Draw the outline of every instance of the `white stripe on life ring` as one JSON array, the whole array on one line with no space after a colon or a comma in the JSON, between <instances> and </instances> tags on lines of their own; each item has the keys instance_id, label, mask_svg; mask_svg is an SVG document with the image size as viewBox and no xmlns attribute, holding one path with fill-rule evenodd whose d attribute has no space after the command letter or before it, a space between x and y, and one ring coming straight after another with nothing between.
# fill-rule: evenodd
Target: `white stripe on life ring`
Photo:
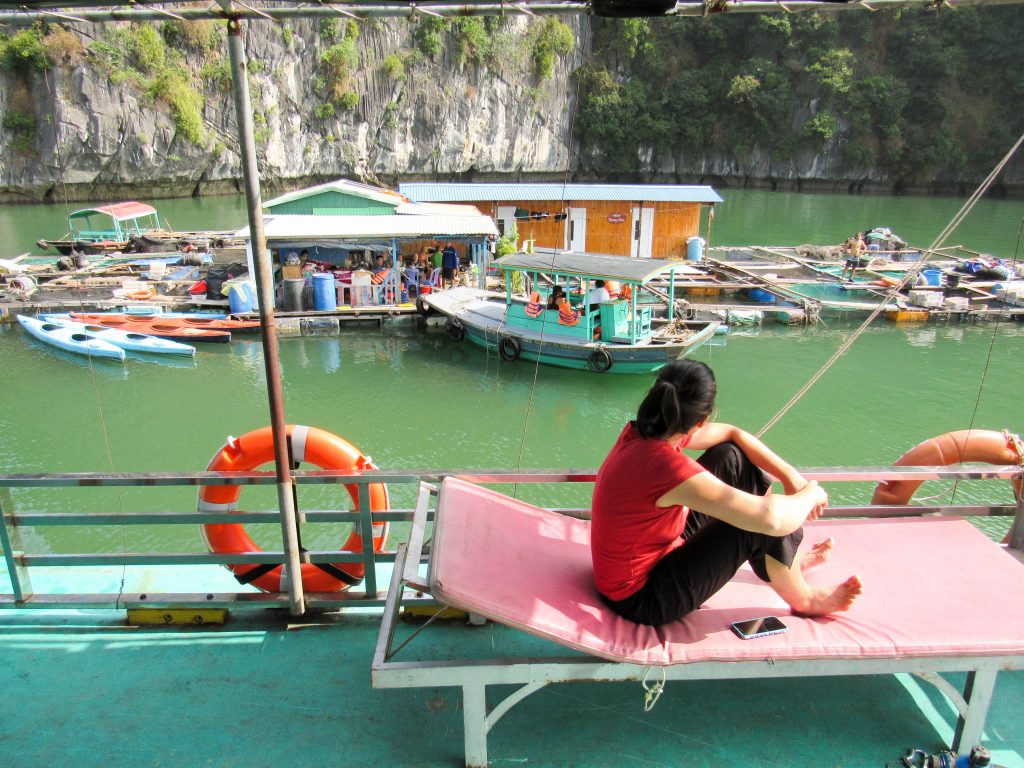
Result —
<instances>
[{"instance_id":1,"label":"white stripe on life ring","mask_svg":"<svg viewBox=\"0 0 1024 768\"><path fill-rule=\"evenodd\" d=\"M306 450L306 445L309 433L309 426L297 425L293 429L291 437L292 460L297 463L305 462Z\"/></svg>"},{"instance_id":2,"label":"white stripe on life ring","mask_svg":"<svg viewBox=\"0 0 1024 768\"><path fill-rule=\"evenodd\" d=\"M233 512L237 510L237 501L226 503L227 504L209 502L200 497L198 504L198 511L203 512Z\"/></svg>"}]
</instances>

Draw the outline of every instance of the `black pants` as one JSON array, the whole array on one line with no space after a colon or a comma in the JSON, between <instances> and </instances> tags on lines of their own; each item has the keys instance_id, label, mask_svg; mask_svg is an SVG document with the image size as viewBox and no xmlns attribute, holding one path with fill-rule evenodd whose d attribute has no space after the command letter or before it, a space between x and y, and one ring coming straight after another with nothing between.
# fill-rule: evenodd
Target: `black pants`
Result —
<instances>
[{"instance_id":1,"label":"black pants","mask_svg":"<svg viewBox=\"0 0 1024 768\"><path fill-rule=\"evenodd\" d=\"M769 556L787 566L791 566L803 537L802 528L786 536L777 537L742 530L691 509L682 536L685 543L662 558L651 571L645 584L635 593L622 600L603 599L619 615L641 624L658 625L669 623L700 607L703 602L722 588L744 562L748 562L759 578L768 581L764 557ZM771 485L768 479L734 443L726 442L709 449L697 461L725 483L751 494L764 495Z\"/></svg>"}]
</instances>

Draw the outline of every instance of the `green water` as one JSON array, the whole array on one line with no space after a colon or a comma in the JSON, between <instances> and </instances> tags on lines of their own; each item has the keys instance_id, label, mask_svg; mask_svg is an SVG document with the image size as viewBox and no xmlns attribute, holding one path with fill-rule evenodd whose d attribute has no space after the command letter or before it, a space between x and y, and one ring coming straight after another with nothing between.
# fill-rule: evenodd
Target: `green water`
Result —
<instances>
[{"instance_id":1,"label":"green water","mask_svg":"<svg viewBox=\"0 0 1024 768\"><path fill-rule=\"evenodd\" d=\"M280 350L287 421L315 425L346 437L383 468L596 467L650 384L650 376L596 375L504 360L448 338L440 325L418 327L408 319L347 330L335 337L281 339ZM80 360L28 339L18 326L0 326L3 396L0 406L0 473L111 471L128 472L201 471L229 434L237 435L268 423L261 346L252 339L202 347L194 361L166 363L130 357L125 365ZM1024 371L1024 325L1006 321L903 326L875 324L765 438L797 466L886 465L923 438L970 426L1021 431L1021 376ZM738 243L836 242L850 230L883 222L910 240L931 240L960 201L929 198L859 198L760 192L730 192L716 219L714 241ZM857 326L825 324L807 328L768 326L731 334L723 346L704 347L694 355L714 367L720 383L719 417L756 432L818 369ZM194 489L13 491L16 508L36 511L195 509ZM25 530L27 551L49 551L75 547L203 549L197 533L191 529ZM981 250L1012 256L1024 202L983 201L968 237L953 239ZM177 227L221 227L243 223L244 213L239 198L158 202ZM59 234L62 213L54 205L0 209L0 235L6 243L31 243L43 234ZM310 508L331 506L335 491L303 488L301 503ZM836 502L867 501L868 488L836 486L831 491ZM272 507L271 489L245 489L244 507ZM397 490L392 504L411 505L411 495ZM329 545L337 534L313 531ZM588 487L579 487L579 501L584 504ZM524 491L543 498L544 488Z\"/></svg>"}]
</instances>

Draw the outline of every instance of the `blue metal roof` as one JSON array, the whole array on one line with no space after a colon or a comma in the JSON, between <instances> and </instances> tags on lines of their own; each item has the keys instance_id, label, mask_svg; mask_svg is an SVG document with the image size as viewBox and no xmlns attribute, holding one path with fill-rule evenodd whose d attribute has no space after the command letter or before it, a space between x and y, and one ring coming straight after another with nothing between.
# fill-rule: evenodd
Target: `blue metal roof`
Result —
<instances>
[{"instance_id":1,"label":"blue metal roof","mask_svg":"<svg viewBox=\"0 0 1024 768\"><path fill-rule=\"evenodd\" d=\"M411 182L399 184L399 192L416 202L543 201L621 201L719 203L724 201L712 187L701 185L592 184L534 183L448 183Z\"/></svg>"}]
</instances>

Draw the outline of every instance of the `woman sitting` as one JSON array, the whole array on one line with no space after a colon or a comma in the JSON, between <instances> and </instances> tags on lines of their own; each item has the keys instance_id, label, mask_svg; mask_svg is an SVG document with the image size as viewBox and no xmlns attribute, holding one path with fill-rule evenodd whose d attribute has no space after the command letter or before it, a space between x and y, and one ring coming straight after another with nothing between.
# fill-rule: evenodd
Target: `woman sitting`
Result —
<instances>
[{"instance_id":1,"label":"woman sitting","mask_svg":"<svg viewBox=\"0 0 1024 768\"><path fill-rule=\"evenodd\" d=\"M565 296L564 288L556 284L552 289L547 302L546 309L558 310L560 302Z\"/></svg>"},{"instance_id":2,"label":"woman sitting","mask_svg":"<svg viewBox=\"0 0 1024 768\"><path fill-rule=\"evenodd\" d=\"M718 387L711 369L703 363L683 359L665 366L640 406L636 420L627 424L598 472L593 495L591 536L595 584L603 599L617 613L640 624L659 625L677 620L696 609L730 580L744 562L800 615L820 615L848 609L863 589L857 575L832 587L811 587L804 581L803 571L826 560L832 550L832 540L823 541L801 554L802 522L818 518L828 503L826 492L808 480L753 436L735 426L710 422ZM770 493L771 481L765 472L780 480L786 495ZM705 451L697 461L681 453L682 448Z\"/></svg>"}]
</instances>

